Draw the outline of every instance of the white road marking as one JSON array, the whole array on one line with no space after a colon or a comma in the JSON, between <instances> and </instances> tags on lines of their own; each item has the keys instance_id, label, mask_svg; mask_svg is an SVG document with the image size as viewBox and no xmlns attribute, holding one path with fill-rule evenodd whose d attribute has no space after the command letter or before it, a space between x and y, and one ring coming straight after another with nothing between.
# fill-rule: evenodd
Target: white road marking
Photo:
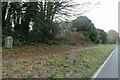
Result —
<instances>
[{"instance_id":1,"label":"white road marking","mask_svg":"<svg viewBox=\"0 0 120 80\"><path fill-rule=\"evenodd\" d=\"M116 47L108 57L105 61L98 69L92 76L91 78L96 78L102 69L105 65L109 59L113 54L117 47Z\"/></svg>"}]
</instances>

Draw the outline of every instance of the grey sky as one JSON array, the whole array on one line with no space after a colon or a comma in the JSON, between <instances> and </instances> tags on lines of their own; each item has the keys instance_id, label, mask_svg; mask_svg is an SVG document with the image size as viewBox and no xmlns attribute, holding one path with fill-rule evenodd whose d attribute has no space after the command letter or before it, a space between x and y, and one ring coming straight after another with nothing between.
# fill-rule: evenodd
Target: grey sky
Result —
<instances>
[{"instance_id":1,"label":"grey sky","mask_svg":"<svg viewBox=\"0 0 120 80\"><path fill-rule=\"evenodd\" d=\"M118 31L118 1L120 0L100 0L101 2L101 6L100 4L99 8L94 9L91 11L84 14L84 15L88 16L89 20L90 18L95 25L97 29L98 28L105 30L107 32L111 29Z\"/></svg>"}]
</instances>

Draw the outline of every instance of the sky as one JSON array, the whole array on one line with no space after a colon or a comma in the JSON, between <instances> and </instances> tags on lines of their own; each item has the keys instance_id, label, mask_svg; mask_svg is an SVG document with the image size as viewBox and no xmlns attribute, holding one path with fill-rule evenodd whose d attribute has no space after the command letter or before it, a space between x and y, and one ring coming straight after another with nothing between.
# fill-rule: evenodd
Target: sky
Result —
<instances>
[{"instance_id":1,"label":"sky","mask_svg":"<svg viewBox=\"0 0 120 80\"><path fill-rule=\"evenodd\" d=\"M96 28L102 29L106 32L107 32L112 29L117 31L118 33L118 4L119 0L99 0L100 2L99 8L95 8L88 12L84 14L82 14L86 16L90 19L91 19L94 24Z\"/></svg>"}]
</instances>

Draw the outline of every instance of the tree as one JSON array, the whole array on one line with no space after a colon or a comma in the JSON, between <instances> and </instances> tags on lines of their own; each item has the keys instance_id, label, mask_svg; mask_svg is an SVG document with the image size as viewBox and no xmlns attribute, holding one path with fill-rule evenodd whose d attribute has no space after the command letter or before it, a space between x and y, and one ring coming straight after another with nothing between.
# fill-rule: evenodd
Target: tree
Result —
<instances>
[{"instance_id":1,"label":"tree","mask_svg":"<svg viewBox=\"0 0 120 80\"><path fill-rule=\"evenodd\" d=\"M85 16L81 16L76 19L72 21L71 26L71 30L77 32L84 34L85 36L95 43L98 43L98 35L96 29L94 25L91 21L90 19L89 19Z\"/></svg>"},{"instance_id":2,"label":"tree","mask_svg":"<svg viewBox=\"0 0 120 80\"><path fill-rule=\"evenodd\" d=\"M60 20L62 16L71 17L69 16L79 15L83 13L86 11L81 11L82 13L77 13L73 14L72 12L74 12L75 8L77 8L80 4L81 6L79 7L84 7L85 5L83 4L90 5L91 3L84 2L86 3L81 3L77 4L77 3L70 4L71 1L65 0L61 0L57 2L53 1L54 2L50 2L43 0L42 1L36 0L36 2L31 2L31 0L27 0L27 2L25 2L24 0L20 2L13 2L11 1L7 2L3 2L2 5L2 14L3 14L2 18L3 24L2 26L3 30L3 34L5 34L5 36L9 35L13 36L13 32L15 34L14 38L18 39L18 37L27 43L28 41L30 30L30 24L32 21L33 25L31 26L32 28L32 32L36 32L41 39L42 42L46 42L47 40L51 39L49 34L51 34L51 30L55 29L52 26L55 20L58 19ZM78 8L77 10L79 10Z\"/></svg>"},{"instance_id":3,"label":"tree","mask_svg":"<svg viewBox=\"0 0 120 80\"><path fill-rule=\"evenodd\" d=\"M35 4L37 4L37 2L33 3L35 2L32 3L28 2L3 2L2 5L2 10L3 10L2 12L3 16L2 16L3 18L2 19L3 23L2 27L3 31L3 33L5 36L10 35L14 37L14 39L24 39L22 40L27 42L28 41L29 27L30 23L33 19L34 18L37 16L35 15L37 10L35 9L37 9Z\"/></svg>"},{"instance_id":4,"label":"tree","mask_svg":"<svg viewBox=\"0 0 120 80\"><path fill-rule=\"evenodd\" d=\"M72 1L62 0L58 1L60 2L50 2L44 1L46 2L42 1L38 3L38 4L40 12L38 12L38 14L36 18L36 21L34 21L35 25L34 27L35 29L33 30L36 30L41 33L42 37L42 42L46 42L46 39L51 39L48 37L50 37L49 35L52 28L53 27L49 27L52 26L52 23L55 19L56 21L56 18L60 20L61 17L64 16L68 17L72 16L71 12L76 9L73 8L80 6L78 5L82 5L80 4L76 4L78 3L72 4L70 4L68 3ZM75 14L77 15L78 13L73 14L75 15ZM89 3L88 5L90 5Z\"/></svg>"},{"instance_id":5,"label":"tree","mask_svg":"<svg viewBox=\"0 0 120 80\"><path fill-rule=\"evenodd\" d=\"M60 23L61 33L62 34L63 34L70 31L70 28L71 22L67 22L66 20L66 22L64 21Z\"/></svg>"},{"instance_id":6,"label":"tree","mask_svg":"<svg viewBox=\"0 0 120 80\"><path fill-rule=\"evenodd\" d=\"M30 26L30 22L34 22L36 19L38 12L38 2L28 2L26 3L25 3L24 7L25 5L26 9L25 11L26 11L23 16L21 25L22 27L22 32L23 32L25 37L25 41L28 42L29 28L30 30L29 24Z\"/></svg>"},{"instance_id":7,"label":"tree","mask_svg":"<svg viewBox=\"0 0 120 80\"><path fill-rule=\"evenodd\" d=\"M12 8L12 4L11 4L7 2L3 2L2 5L2 15L3 13L2 20L3 22L2 27L4 35L3 36L10 34L11 34L12 27L10 26L12 25L11 20ZM7 14L7 15L6 16L6 14Z\"/></svg>"},{"instance_id":8,"label":"tree","mask_svg":"<svg viewBox=\"0 0 120 80\"><path fill-rule=\"evenodd\" d=\"M109 43L116 43L117 40L118 42L119 34L119 33L114 30L109 30L107 33L107 38Z\"/></svg>"},{"instance_id":9,"label":"tree","mask_svg":"<svg viewBox=\"0 0 120 80\"><path fill-rule=\"evenodd\" d=\"M107 34L104 30L100 29L97 29L99 40L100 43L105 44L107 41Z\"/></svg>"}]
</instances>

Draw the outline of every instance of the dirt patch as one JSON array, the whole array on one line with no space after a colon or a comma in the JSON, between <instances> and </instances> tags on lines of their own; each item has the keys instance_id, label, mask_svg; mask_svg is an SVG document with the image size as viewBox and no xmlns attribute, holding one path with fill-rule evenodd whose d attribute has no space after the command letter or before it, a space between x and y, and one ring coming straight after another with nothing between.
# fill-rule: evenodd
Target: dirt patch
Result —
<instances>
[{"instance_id":1,"label":"dirt patch","mask_svg":"<svg viewBox=\"0 0 120 80\"><path fill-rule=\"evenodd\" d=\"M36 44L34 45L24 45L19 47L15 47L12 49L7 49L3 48L3 52L2 59L3 61L6 60L12 59L23 58L31 57L40 55L44 55L54 53L58 54L56 53L60 53L73 50L79 49L83 47L87 47L91 45L86 45L82 46L84 45L80 46L66 45L60 44L62 45L53 45L49 46L51 45L41 44Z\"/></svg>"}]
</instances>

